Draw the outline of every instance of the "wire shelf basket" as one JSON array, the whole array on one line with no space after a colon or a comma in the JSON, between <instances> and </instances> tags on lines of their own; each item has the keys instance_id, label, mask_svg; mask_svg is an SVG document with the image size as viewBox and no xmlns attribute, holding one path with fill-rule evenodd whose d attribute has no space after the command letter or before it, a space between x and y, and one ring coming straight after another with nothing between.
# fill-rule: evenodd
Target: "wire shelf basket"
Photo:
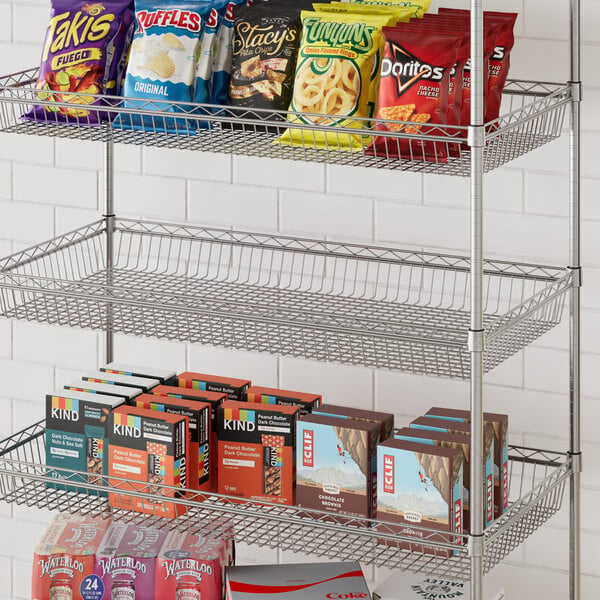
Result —
<instances>
[{"instance_id":1,"label":"wire shelf basket","mask_svg":"<svg viewBox=\"0 0 600 600\"><path fill-rule=\"evenodd\" d=\"M356 118L346 127L325 124L332 119L326 115L316 116L309 123L298 113L160 101L125 100L121 98L64 92L50 96L36 88L38 68L0 77L0 131L84 140L101 141L232 154L465 176L470 176L470 157L466 126L422 125L400 121L373 120ZM569 84L516 81L507 82L504 92L501 117L486 125L486 144L484 156L484 171L488 172L560 136L571 91ZM287 131L290 118L301 137L301 145L291 146L278 143L278 138ZM48 109L33 122L21 118L37 105ZM60 124L63 113L70 114L70 125ZM100 106L88 108L91 100L101 102ZM318 137L326 132L328 136L317 145ZM350 140L355 151L345 150ZM375 133L380 144L371 145ZM89 125L93 121L105 121L98 125Z\"/></svg>"},{"instance_id":2,"label":"wire shelf basket","mask_svg":"<svg viewBox=\"0 0 600 600\"><path fill-rule=\"evenodd\" d=\"M420 374L467 379L470 373L470 357L467 345L470 283L469 262L467 258L334 242L120 219L115 222L113 266L106 268L106 224L103 220L0 260L0 316L60 325L175 340ZM485 351L485 368L487 372L559 323L571 281L571 272L553 267L495 261L484 262Z\"/></svg>"},{"instance_id":3,"label":"wire shelf basket","mask_svg":"<svg viewBox=\"0 0 600 600\"><path fill-rule=\"evenodd\" d=\"M378 520L360 519L297 507L255 502L213 494L203 494L189 490L187 498L175 500L188 511L176 519L165 519L151 514L142 514L109 505L105 495L110 489L107 479L95 476L96 483L81 483L87 474L45 467L45 423L40 422L0 442L0 501L26 506L94 516L108 516L141 524L201 533L209 536L234 537L237 541L335 559L348 560L459 579L468 579L470 567L466 535L458 536L452 542L440 540L441 532L414 525L400 525ZM510 465L510 499L508 511L486 530L484 569L489 571L560 509L566 481L571 471L566 454L512 446L509 451ZM128 487L128 479L112 478L118 480L119 491L126 491L128 496L151 499L155 503L157 512L164 510L162 496L156 494L157 483L148 484L148 489ZM79 493L65 490L65 482L76 482L77 488L88 493ZM449 558L441 555L449 550L456 554Z\"/></svg>"}]
</instances>

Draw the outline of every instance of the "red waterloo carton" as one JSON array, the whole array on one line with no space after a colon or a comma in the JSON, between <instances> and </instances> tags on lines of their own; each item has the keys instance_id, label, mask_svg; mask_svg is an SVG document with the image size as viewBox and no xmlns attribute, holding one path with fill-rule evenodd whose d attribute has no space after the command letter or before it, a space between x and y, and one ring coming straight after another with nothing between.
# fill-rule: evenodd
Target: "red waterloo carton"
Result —
<instances>
[{"instance_id":1,"label":"red waterloo carton","mask_svg":"<svg viewBox=\"0 0 600 600\"><path fill-rule=\"evenodd\" d=\"M187 470L189 461L188 452L189 443L187 438L189 429L187 417L161 413L156 411L126 406L121 406L110 415L109 438L109 475L126 478L131 481L124 482L114 479L109 479L109 483L113 488L127 490L135 489L154 494L160 494L167 498L181 498L185 496ZM111 506L158 516L173 518L185 513L186 506L162 500L152 500L128 495L124 493L109 492L109 501ZM164 485L183 489L178 491L165 488Z\"/></svg>"},{"instance_id":2,"label":"red waterloo carton","mask_svg":"<svg viewBox=\"0 0 600 600\"><path fill-rule=\"evenodd\" d=\"M217 412L218 460L219 477L218 486L219 493L259 500L264 500L284 504L295 504L295 459L296 425L299 408L291 406L266 405L228 400L221 405Z\"/></svg>"},{"instance_id":3,"label":"red waterloo carton","mask_svg":"<svg viewBox=\"0 0 600 600\"><path fill-rule=\"evenodd\" d=\"M82 591L89 587L97 586L98 582L94 583L94 568L95 554L110 524L109 520L85 516L60 514L55 517L36 548L34 553L32 583L32 600L47 600L61 598L67 598L75 600L85 600Z\"/></svg>"},{"instance_id":4,"label":"red waterloo carton","mask_svg":"<svg viewBox=\"0 0 600 600\"><path fill-rule=\"evenodd\" d=\"M149 392L152 394L173 398L206 402L211 405L210 437L209 446L209 471L210 475L208 492L217 492L218 486L217 451L216 416L217 409L227 398L227 394L223 392L215 392L172 386L158 385Z\"/></svg>"},{"instance_id":5,"label":"red waterloo carton","mask_svg":"<svg viewBox=\"0 0 600 600\"><path fill-rule=\"evenodd\" d=\"M190 489L202 491L210 489L210 455L209 444L210 434L211 404L204 402L164 397L151 394L145 394L135 398L133 404L139 408L154 410L170 414L187 417L189 424L189 463L187 471L187 482Z\"/></svg>"},{"instance_id":6,"label":"red waterloo carton","mask_svg":"<svg viewBox=\"0 0 600 600\"><path fill-rule=\"evenodd\" d=\"M247 380L191 372L185 372L178 375L177 379L178 387L206 391L226 393L229 400L241 401L243 395L251 385L251 381Z\"/></svg>"},{"instance_id":7,"label":"red waterloo carton","mask_svg":"<svg viewBox=\"0 0 600 600\"><path fill-rule=\"evenodd\" d=\"M244 396L243 400L250 402L281 405L296 406L300 407L300 417L310 413L321 405L322 399L321 395L301 392L256 386L250 386Z\"/></svg>"}]
</instances>

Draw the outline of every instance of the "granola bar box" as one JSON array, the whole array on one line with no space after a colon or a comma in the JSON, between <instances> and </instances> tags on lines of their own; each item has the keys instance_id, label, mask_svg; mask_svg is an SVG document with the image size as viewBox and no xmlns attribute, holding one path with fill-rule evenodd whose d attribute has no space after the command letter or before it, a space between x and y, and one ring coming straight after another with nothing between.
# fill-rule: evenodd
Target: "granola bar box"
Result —
<instances>
[{"instance_id":1,"label":"granola bar box","mask_svg":"<svg viewBox=\"0 0 600 600\"><path fill-rule=\"evenodd\" d=\"M291 406L265 405L243 402L225 401L217 411L218 460L219 477L218 484L219 493L259 500L265 500L282 504L295 504L295 457L296 427L299 408Z\"/></svg>"},{"instance_id":2,"label":"granola bar box","mask_svg":"<svg viewBox=\"0 0 600 600\"><path fill-rule=\"evenodd\" d=\"M91 393L97 393L109 396L114 396L123 399L126 403L130 404L133 399L142 393L141 389L111 384L104 384L93 382L80 380L64 385L64 389L72 391Z\"/></svg>"},{"instance_id":3,"label":"granola bar box","mask_svg":"<svg viewBox=\"0 0 600 600\"><path fill-rule=\"evenodd\" d=\"M177 383L178 387L198 390L223 393L227 394L229 400L239 401L243 400L243 396L251 385L251 381L242 379L190 372L185 372L177 376Z\"/></svg>"},{"instance_id":4,"label":"granola bar box","mask_svg":"<svg viewBox=\"0 0 600 600\"><path fill-rule=\"evenodd\" d=\"M361 421L379 423L380 425L380 442L388 439L392 434L394 423L394 415L389 413L385 413L374 411L330 404L326 404L314 410L312 414L317 414L357 420Z\"/></svg>"},{"instance_id":5,"label":"granola bar box","mask_svg":"<svg viewBox=\"0 0 600 600\"><path fill-rule=\"evenodd\" d=\"M109 479L109 483L115 491L109 493L109 501L111 506L118 509L131 510L162 517L174 518L184 513L186 509L184 505L167 501L167 498L184 498L186 493L189 442L187 438L189 429L187 417L162 413L157 411L127 406L121 406L113 412L110 419L109 440L109 476L125 478L129 481L123 482L117 479ZM133 488L144 493L162 495L162 499L153 500L130 495L125 492ZM163 486L181 487L181 491L168 489Z\"/></svg>"},{"instance_id":6,"label":"granola bar box","mask_svg":"<svg viewBox=\"0 0 600 600\"><path fill-rule=\"evenodd\" d=\"M243 400L256 403L295 406L300 407L300 415L303 416L310 413L321 405L322 397L316 394L255 386L251 386L244 395Z\"/></svg>"},{"instance_id":7,"label":"granola bar box","mask_svg":"<svg viewBox=\"0 0 600 600\"><path fill-rule=\"evenodd\" d=\"M159 385L160 381L156 379L144 377L138 377L130 375L125 375L99 371L82 377L83 382L92 382L101 384L116 385L134 388L141 390L142 393L147 393L154 387Z\"/></svg>"},{"instance_id":8,"label":"granola bar box","mask_svg":"<svg viewBox=\"0 0 600 600\"><path fill-rule=\"evenodd\" d=\"M153 379L158 380L162 384L166 384L170 385L175 380L176 372L169 369L140 366L112 362L100 368L100 371L108 373Z\"/></svg>"}]
</instances>

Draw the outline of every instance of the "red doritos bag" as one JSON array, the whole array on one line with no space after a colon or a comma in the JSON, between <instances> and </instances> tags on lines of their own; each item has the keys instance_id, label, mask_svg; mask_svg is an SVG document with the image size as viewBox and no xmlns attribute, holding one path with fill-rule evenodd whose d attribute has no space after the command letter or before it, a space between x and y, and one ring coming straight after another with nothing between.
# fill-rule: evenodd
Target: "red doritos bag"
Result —
<instances>
[{"instance_id":1,"label":"red doritos bag","mask_svg":"<svg viewBox=\"0 0 600 600\"><path fill-rule=\"evenodd\" d=\"M456 62L464 34L457 32L443 32L433 28L428 35L423 35L423 30L410 24L401 24L393 28L383 27L385 41L379 90L379 102L378 119L409 122L414 124L390 123L378 123L375 130L423 135L423 140L379 136L375 137L366 152L373 155L443 163L447 162L447 148L445 143L426 140L426 134L436 135L435 128L424 124L448 124L449 82L450 74Z\"/></svg>"}]
</instances>

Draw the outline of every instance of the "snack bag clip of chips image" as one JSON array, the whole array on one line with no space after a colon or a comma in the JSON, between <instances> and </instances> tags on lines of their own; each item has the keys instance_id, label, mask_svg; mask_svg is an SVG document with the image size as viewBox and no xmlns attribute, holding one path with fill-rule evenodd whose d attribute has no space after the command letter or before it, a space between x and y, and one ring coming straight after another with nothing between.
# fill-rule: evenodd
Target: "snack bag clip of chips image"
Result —
<instances>
[{"instance_id":1,"label":"snack bag clip of chips image","mask_svg":"<svg viewBox=\"0 0 600 600\"><path fill-rule=\"evenodd\" d=\"M24 115L24 119L39 122L93 125L110 120L110 114L98 109L110 102L101 96L119 96L124 70L126 50L130 42L133 28L133 0L107 0L96 3L83 0L51 0L51 12L43 47L38 80L36 84L40 100L64 104L60 106L49 104L35 106Z\"/></svg>"}]
</instances>

